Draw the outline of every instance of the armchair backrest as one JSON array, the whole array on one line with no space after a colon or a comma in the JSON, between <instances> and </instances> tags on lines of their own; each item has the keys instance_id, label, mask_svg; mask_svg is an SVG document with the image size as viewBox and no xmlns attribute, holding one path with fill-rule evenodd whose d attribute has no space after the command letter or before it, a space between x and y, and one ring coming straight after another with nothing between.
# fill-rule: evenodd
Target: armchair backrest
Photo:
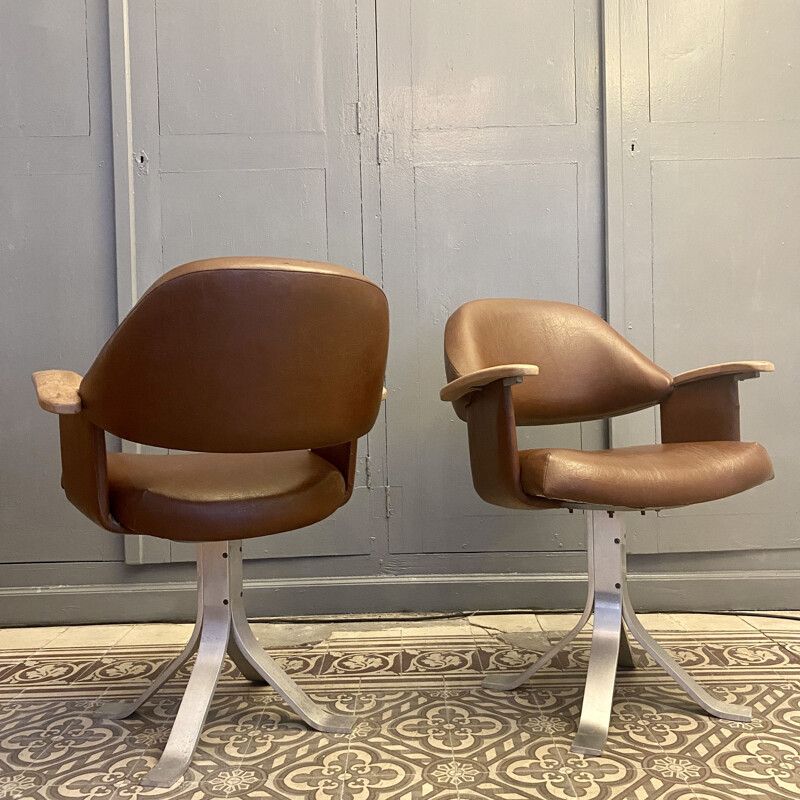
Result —
<instances>
[{"instance_id":1,"label":"armchair backrest","mask_svg":"<svg viewBox=\"0 0 800 800\"><path fill-rule=\"evenodd\" d=\"M559 302L516 299L486 299L465 303L450 316L445 329L445 360L448 380L491 366L526 363L539 366L539 374L511 387L517 425L555 424L611 417L657 404L672 391L672 377L630 344L601 318L582 307Z\"/></svg>"},{"instance_id":2,"label":"armchair backrest","mask_svg":"<svg viewBox=\"0 0 800 800\"><path fill-rule=\"evenodd\" d=\"M371 428L379 410L388 343L388 304L380 288L353 270L322 263L253 257L211 259L189 263L168 272L147 291L115 331L83 379L79 390L86 419L95 425L127 440L166 448L208 452L261 452L325 447L357 439Z\"/></svg>"}]
</instances>

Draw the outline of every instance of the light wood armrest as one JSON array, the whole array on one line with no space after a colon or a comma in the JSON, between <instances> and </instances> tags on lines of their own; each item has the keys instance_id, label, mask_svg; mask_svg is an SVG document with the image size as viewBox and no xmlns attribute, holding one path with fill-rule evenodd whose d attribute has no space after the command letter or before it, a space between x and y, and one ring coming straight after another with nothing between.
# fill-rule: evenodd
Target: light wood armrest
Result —
<instances>
[{"instance_id":1,"label":"light wood armrest","mask_svg":"<svg viewBox=\"0 0 800 800\"><path fill-rule=\"evenodd\" d=\"M743 362L732 362L707 366L681 373L673 378L673 385L677 386L711 378L732 375L741 380L758 377L761 372L772 372L775 368L771 362L763 361L747 361Z\"/></svg>"},{"instance_id":2,"label":"light wood armrest","mask_svg":"<svg viewBox=\"0 0 800 800\"><path fill-rule=\"evenodd\" d=\"M454 402L470 393L499 380L507 380L511 383L519 383L526 376L539 374L538 366L526 364L512 364L490 367L479 370L454 380L445 386L440 392L441 401Z\"/></svg>"},{"instance_id":3,"label":"light wood armrest","mask_svg":"<svg viewBox=\"0 0 800 800\"><path fill-rule=\"evenodd\" d=\"M78 414L81 410L81 399L77 391L83 378L76 373L64 370L46 370L33 373L32 378L36 391L39 404L46 411L58 414Z\"/></svg>"}]
</instances>

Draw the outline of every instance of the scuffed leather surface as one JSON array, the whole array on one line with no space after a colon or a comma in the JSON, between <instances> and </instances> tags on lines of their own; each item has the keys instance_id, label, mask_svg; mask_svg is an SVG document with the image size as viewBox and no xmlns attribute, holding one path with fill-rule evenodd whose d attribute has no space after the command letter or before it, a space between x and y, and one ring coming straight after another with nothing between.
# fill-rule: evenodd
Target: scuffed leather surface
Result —
<instances>
[{"instance_id":1,"label":"scuffed leather surface","mask_svg":"<svg viewBox=\"0 0 800 800\"><path fill-rule=\"evenodd\" d=\"M61 484L69 501L93 522L110 531L121 532L125 530L110 516L107 481L107 458L104 432L89 422L83 413L59 416L60 443L62 471Z\"/></svg>"},{"instance_id":2,"label":"scuffed leather surface","mask_svg":"<svg viewBox=\"0 0 800 800\"><path fill-rule=\"evenodd\" d=\"M553 424L594 419L619 415L659 403L672 391L672 377L639 352L597 315L578 306L558 302L518 299L485 299L468 302L455 311L448 320L445 332L445 362L448 382L468 373L496 365L516 363L536 364L539 368L539 375L513 387L512 394L517 425ZM459 417L466 419L465 404L454 404Z\"/></svg>"},{"instance_id":3,"label":"scuffed leather surface","mask_svg":"<svg viewBox=\"0 0 800 800\"><path fill-rule=\"evenodd\" d=\"M737 375L714 376L675 386L673 393L660 405L662 443L701 441L740 441L740 407L738 389L739 381Z\"/></svg>"},{"instance_id":4,"label":"scuffed leather surface","mask_svg":"<svg viewBox=\"0 0 800 800\"><path fill-rule=\"evenodd\" d=\"M718 441L652 445L596 451L557 449L539 449L520 452L521 483L527 493L571 502L632 509L656 509L687 505L714 500L741 492L773 478L772 464L764 448L756 443Z\"/></svg>"},{"instance_id":5,"label":"scuffed leather surface","mask_svg":"<svg viewBox=\"0 0 800 800\"><path fill-rule=\"evenodd\" d=\"M487 502L503 507L520 509L560 507L560 504L528 495L522 485L513 405L511 399L511 388L499 380L474 393L467 407L470 462L474 487L481 498Z\"/></svg>"},{"instance_id":6,"label":"scuffed leather surface","mask_svg":"<svg viewBox=\"0 0 800 800\"><path fill-rule=\"evenodd\" d=\"M327 517L346 501L345 481L340 471L323 458L305 450L272 453L160 455L108 454L108 480L111 513L128 531L167 539L189 541L237 540L301 528Z\"/></svg>"},{"instance_id":7,"label":"scuffed leather surface","mask_svg":"<svg viewBox=\"0 0 800 800\"><path fill-rule=\"evenodd\" d=\"M86 417L99 427L127 440L166 448L204 452L258 452L335 446L368 433L379 411L388 344L388 304L380 288L352 270L327 264L260 258L222 258L190 263L167 273L148 290L111 337L83 379L79 391Z\"/></svg>"},{"instance_id":8,"label":"scuffed leather surface","mask_svg":"<svg viewBox=\"0 0 800 800\"><path fill-rule=\"evenodd\" d=\"M222 258L190 263L168 272L149 289L108 342L79 386L83 407L80 414L61 418L62 484L69 500L90 519L112 532L133 532L193 541L244 538L307 526L329 515L352 495L358 438L371 427L379 410L388 343L388 305L381 289L353 270L324 263L264 258ZM166 457L105 454L104 427L132 441L206 453Z\"/></svg>"}]
</instances>

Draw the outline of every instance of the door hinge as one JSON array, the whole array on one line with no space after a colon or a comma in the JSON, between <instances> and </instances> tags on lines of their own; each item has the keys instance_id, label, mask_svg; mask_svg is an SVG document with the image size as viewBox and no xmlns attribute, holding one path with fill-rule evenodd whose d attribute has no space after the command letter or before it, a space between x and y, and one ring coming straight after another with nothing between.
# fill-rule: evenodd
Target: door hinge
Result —
<instances>
[{"instance_id":1,"label":"door hinge","mask_svg":"<svg viewBox=\"0 0 800 800\"><path fill-rule=\"evenodd\" d=\"M385 509L387 518L400 516L402 512L402 503L403 491L401 486L384 486L385 494Z\"/></svg>"},{"instance_id":2,"label":"door hinge","mask_svg":"<svg viewBox=\"0 0 800 800\"><path fill-rule=\"evenodd\" d=\"M386 132L378 132L378 164L389 164L394 163L395 159L394 144L394 134Z\"/></svg>"}]
</instances>

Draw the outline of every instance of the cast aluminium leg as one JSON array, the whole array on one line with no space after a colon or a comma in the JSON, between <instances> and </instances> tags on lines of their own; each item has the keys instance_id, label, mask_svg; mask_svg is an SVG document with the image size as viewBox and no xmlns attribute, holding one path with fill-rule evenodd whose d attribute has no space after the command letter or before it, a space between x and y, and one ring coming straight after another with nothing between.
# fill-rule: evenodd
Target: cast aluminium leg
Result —
<instances>
[{"instance_id":1,"label":"cast aluminium leg","mask_svg":"<svg viewBox=\"0 0 800 800\"><path fill-rule=\"evenodd\" d=\"M621 589L624 578L624 545L615 520L605 515L592 513L589 522L590 538L593 542L593 559L595 602L594 607L594 623L586 683L579 727L571 748L573 752L596 755L601 753L608 734L622 629L622 600Z\"/></svg>"},{"instance_id":2,"label":"cast aluminium leg","mask_svg":"<svg viewBox=\"0 0 800 800\"><path fill-rule=\"evenodd\" d=\"M499 691L509 691L517 688L527 681L539 670L545 666L563 649L569 644L585 626L592 613L594 606L594 581L592 536L588 536L587 541L588 571L588 590L586 606L578 621L568 634L525 670L520 673L503 674L499 673L487 675L482 684L483 688Z\"/></svg>"},{"instance_id":3,"label":"cast aluminium leg","mask_svg":"<svg viewBox=\"0 0 800 800\"><path fill-rule=\"evenodd\" d=\"M693 700L712 716L737 721L750 721L752 717L752 709L747 706L733 704L718 700L703 688L678 664L666 652L643 627L632 607L628 594L626 584L623 584L623 612L625 621L633 635L640 644L673 679L682 687Z\"/></svg>"},{"instance_id":4,"label":"cast aluminium leg","mask_svg":"<svg viewBox=\"0 0 800 800\"><path fill-rule=\"evenodd\" d=\"M587 599L585 607L578 621L568 634L545 653L540 658L521 673L504 674L500 673L487 675L482 683L483 688L498 691L509 691L517 688L526 682L538 671L545 666L562 650L573 641L578 634L585 626L592 614L595 602L593 537L590 530L587 539L588 583ZM635 662L623 627L621 633L619 655L619 666L630 669L635 668ZM591 525L591 521L586 524Z\"/></svg>"},{"instance_id":5,"label":"cast aluminium leg","mask_svg":"<svg viewBox=\"0 0 800 800\"><path fill-rule=\"evenodd\" d=\"M94 717L105 719L124 719L132 714L151 697L186 663L197 650L199 644L203 618L203 573L198 560L198 606L195 626L189 640L182 651L144 691L136 700L128 703L108 703L101 706L95 712Z\"/></svg>"},{"instance_id":6,"label":"cast aluminium leg","mask_svg":"<svg viewBox=\"0 0 800 800\"><path fill-rule=\"evenodd\" d=\"M572 746L572 751L595 755L601 752L608 733L616 668L635 666L622 622L623 617L631 634L701 707L713 716L745 722L751 718L750 708L719 701L696 683L645 630L632 608L627 588L624 524L619 514L613 517L602 511L587 512L587 545L589 560L589 597L585 610L578 623L561 641L521 674L507 676L489 675L484 682L485 688L511 690L522 684L564 647L572 641L594 610L595 618L584 699L579 729Z\"/></svg>"},{"instance_id":7,"label":"cast aluminium leg","mask_svg":"<svg viewBox=\"0 0 800 800\"><path fill-rule=\"evenodd\" d=\"M252 631L245 614L242 597L240 592L238 597L231 597L232 634L228 652L247 679L267 681L304 721L317 730L336 733L347 733L353 725L354 717L331 713L316 705L311 699L261 647ZM242 586L242 554L241 543L233 542L230 548L230 559L231 581L233 586Z\"/></svg>"},{"instance_id":8,"label":"cast aluminium leg","mask_svg":"<svg viewBox=\"0 0 800 800\"><path fill-rule=\"evenodd\" d=\"M141 780L142 785L164 788L168 788L180 778L189 765L207 715L224 659L230 633L229 584L227 557L228 542L198 544L198 573L202 576L198 587L203 608L200 637L197 658L164 751L158 762Z\"/></svg>"},{"instance_id":9,"label":"cast aluminium leg","mask_svg":"<svg viewBox=\"0 0 800 800\"><path fill-rule=\"evenodd\" d=\"M252 632L244 612L242 584L241 542L210 542L198 544L198 611L196 625L189 642L181 653L136 701L126 704L109 704L98 710L106 716L121 718L132 713L151 696L197 651L197 658L164 751L156 766L141 779L142 785L166 788L176 782L189 766L209 709L226 651L246 678L270 683L298 714L311 726L327 732L347 732L353 724L353 717L333 714L317 706L262 649Z\"/></svg>"}]
</instances>

